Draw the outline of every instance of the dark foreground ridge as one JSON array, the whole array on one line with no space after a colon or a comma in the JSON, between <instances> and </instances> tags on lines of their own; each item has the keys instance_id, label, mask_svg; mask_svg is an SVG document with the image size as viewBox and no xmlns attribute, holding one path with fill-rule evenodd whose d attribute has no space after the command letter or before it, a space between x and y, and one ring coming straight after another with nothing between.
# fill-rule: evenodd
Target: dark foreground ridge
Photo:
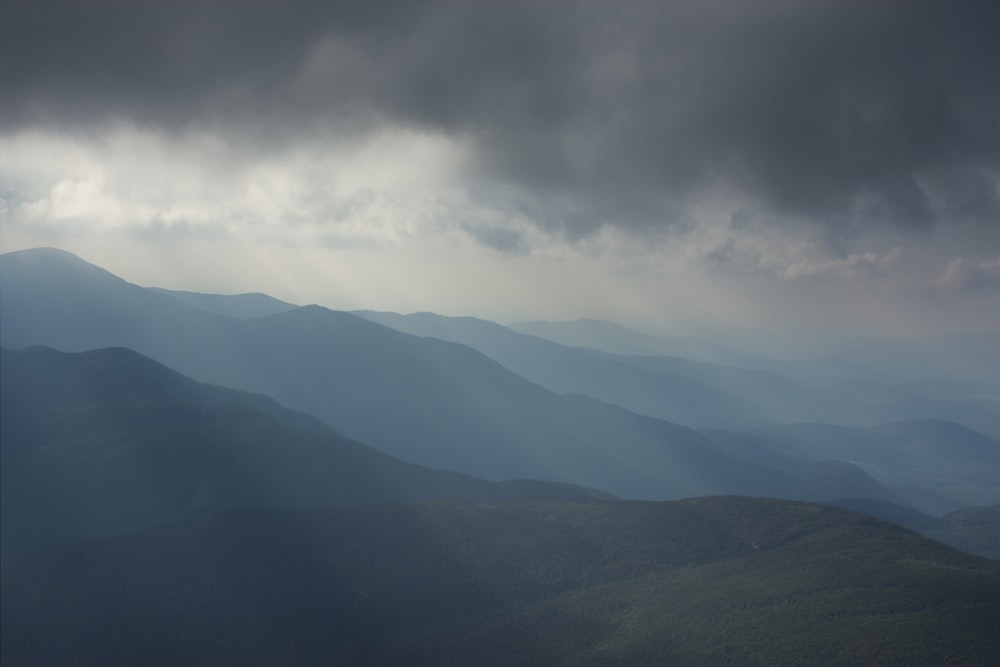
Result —
<instances>
[{"instance_id":1,"label":"dark foreground ridge","mask_svg":"<svg viewBox=\"0 0 1000 667\"><path fill-rule=\"evenodd\" d=\"M4 558L2 576L3 663L13 665L302 665L329 664L436 665L783 665L822 664L993 665L1000 648L1000 564L963 554L898 527L843 510L798 502L732 497L713 497L663 503L432 503L317 510L243 510L129 535Z\"/></svg>"}]
</instances>

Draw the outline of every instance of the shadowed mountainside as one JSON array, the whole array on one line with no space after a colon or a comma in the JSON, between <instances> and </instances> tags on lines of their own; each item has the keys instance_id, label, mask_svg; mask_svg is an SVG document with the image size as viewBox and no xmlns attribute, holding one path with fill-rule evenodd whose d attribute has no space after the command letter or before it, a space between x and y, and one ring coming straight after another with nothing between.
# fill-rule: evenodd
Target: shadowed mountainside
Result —
<instances>
[{"instance_id":1,"label":"shadowed mountainside","mask_svg":"<svg viewBox=\"0 0 1000 667\"><path fill-rule=\"evenodd\" d=\"M240 511L208 521L173 525L122 537L57 548L3 561L2 658L5 664L290 665L335 664L534 665L785 665L822 664L991 665L1000 649L1000 564L963 554L898 527L840 509L783 501L720 497L662 503L564 504L431 504L306 511Z\"/></svg>"},{"instance_id":2,"label":"shadowed mountainside","mask_svg":"<svg viewBox=\"0 0 1000 667\"><path fill-rule=\"evenodd\" d=\"M1000 504L991 506L966 508L949 513L942 517L944 523L919 531L929 537L944 542L961 550L1000 561Z\"/></svg>"},{"instance_id":3,"label":"shadowed mountainside","mask_svg":"<svg viewBox=\"0 0 1000 667\"><path fill-rule=\"evenodd\" d=\"M941 517L931 516L910 508L883 501L878 501L866 498L850 498L827 501L830 505L858 512L903 526L963 551L1000 561L1000 505L967 508L949 513Z\"/></svg>"},{"instance_id":4,"label":"shadowed mountainside","mask_svg":"<svg viewBox=\"0 0 1000 667\"><path fill-rule=\"evenodd\" d=\"M551 499L580 501L607 497L578 487L537 482L489 483L458 474L406 464L345 438L305 414L293 412L264 397L197 383L127 349L109 349L72 354L31 347L23 352L2 351L0 396L2 548L6 553L39 545L117 533L185 517L241 507L297 507L423 499Z\"/></svg>"}]
</instances>

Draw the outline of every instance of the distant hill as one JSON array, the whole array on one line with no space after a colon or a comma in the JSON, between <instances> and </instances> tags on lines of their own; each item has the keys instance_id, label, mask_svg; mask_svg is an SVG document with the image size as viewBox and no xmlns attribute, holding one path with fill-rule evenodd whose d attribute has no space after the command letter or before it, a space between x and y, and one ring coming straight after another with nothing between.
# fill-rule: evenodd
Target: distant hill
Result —
<instances>
[{"instance_id":1,"label":"distant hill","mask_svg":"<svg viewBox=\"0 0 1000 667\"><path fill-rule=\"evenodd\" d=\"M517 332L543 338L563 345L586 348L624 355L649 355L678 357L697 361L738 364L750 360L749 356L728 350L701 338L660 336L642 333L609 321L592 319L579 319L568 321L528 321L511 324L509 328Z\"/></svg>"},{"instance_id":2,"label":"distant hill","mask_svg":"<svg viewBox=\"0 0 1000 667\"><path fill-rule=\"evenodd\" d=\"M520 333L492 322L470 317L445 317L431 313L401 314L358 310L361 317L406 333L459 343L476 349L520 375L558 393L579 393L647 415L692 426L709 426L730 427L774 423L754 402L727 390L724 383L702 383L704 373L649 372L625 359L585 349L561 345L545 339ZM753 375L753 372L733 368L734 375Z\"/></svg>"},{"instance_id":3,"label":"distant hill","mask_svg":"<svg viewBox=\"0 0 1000 667\"><path fill-rule=\"evenodd\" d=\"M787 473L731 455L712 441L687 428L636 414L583 396L560 396L528 381L467 346L401 333L346 313L310 306L252 320L238 320L199 310L173 298L131 285L64 252L41 250L0 255L0 335L6 346L47 345L69 351L111 346L131 348L197 380L271 396L289 408L307 412L349 436L405 461L495 480L530 478L577 484L632 498L664 499L718 493L795 496L798 483Z\"/></svg>"},{"instance_id":4,"label":"distant hill","mask_svg":"<svg viewBox=\"0 0 1000 667\"><path fill-rule=\"evenodd\" d=\"M339 435L309 416L287 410L269 398L197 383L131 351L119 348L69 354L45 348L30 348L19 353L3 349L0 367L0 505L3 552L120 532L238 507L296 507L422 499L557 499L578 501L607 496L572 486L526 482L490 483L456 474L403 463Z\"/></svg>"},{"instance_id":5,"label":"distant hill","mask_svg":"<svg viewBox=\"0 0 1000 667\"><path fill-rule=\"evenodd\" d=\"M1000 412L989 409L989 403L970 399L970 394L989 393L989 389L960 384L949 388L939 381L928 387L834 359L811 362L774 362L769 364L799 379L795 381L769 370L703 362L672 356L617 355L560 344L479 319L468 317L447 317L430 313L401 314L358 310L362 317L403 332L464 344L487 355L512 371L555 392L583 394L649 416L699 428L728 428L814 422L864 427L890 421L928 417L955 420L973 427L1000 428ZM591 322L592 327L629 331L611 323ZM759 359L755 364L762 367L770 365Z\"/></svg>"},{"instance_id":6,"label":"distant hill","mask_svg":"<svg viewBox=\"0 0 1000 667\"><path fill-rule=\"evenodd\" d=\"M288 303L262 293L248 293L232 295L207 294L150 287L147 289L173 298L205 311L240 319L250 319L289 311L299 306Z\"/></svg>"},{"instance_id":7,"label":"distant hill","mask_svg":"<svg viewBox=\"0 0 1000 667\"><path fill-rule=\"evenodd\" d=\"M894 340L858 343L841 350L840 355L850 360L873 367L916 376L949 377L962 380L1000 385L1000 331L977 333L941 335L894 339ZM994 396L994 400L1000 400L1000 396Z\"/></svg>"},{"instance_id":8,"label":"distant hill","mask_svg":"<svg viewBox=\"0 0 1000 667\"><path fill-rule=\"evenodd\" d=\"M911 529L921 533L925 530L938 527L946 523L943 518L929 515L912 508L884 501L878 501L866 498L845 498L829 501L825 504L861 513Z\"/></svg>"},{"instance_id":9,"label":"distant hill","mask_svg":"<svg viewBox=\"0 0 1000 667\"><path fill-rule=\"evenodd\" d=\"M1000 561L1000 505L967 508L949 513L941 517L932 516L888 502L862 498L830 500L830 505L862 513L903 526L963 551Z\"/></svg>"},{"instance_id":10,"label":"distant hill","mask_svg":"<svg viewBox=\"0 0 1000 667\"><path fill-rule=\"evenodd\" d=\"M446 503L300 511L242 511L105 540L56 548L4 560L0 655L4 664L285 665L345 664L508 665L993 665L1000 650L1000 563L963 554L898 527L844 510L792 502L721 497L663 503L565 504Z\"/></svg>"},{"instance_id":11,"label":"distant hill","mask_svg":"<svg viewBox=\"0 0 1000 667\"><path fill-rule=\"evenodd\" d=\"M975 507L958 510L945 515L941 524L929 528L920 532L930 537L951 545L964 551L984 556L996 560L1000 560L1000 504L984 507Z\"/></svg>"},{"instance_id":12,"label":"distant hill","mask_svg":"<svg viewBox=\"0 0 1000 667\"><path fill-rule=\"evenodd\" d=\"M937 420L913 420L891 423L869 428L851 428L820 424L805 424L724 432L708 431L703 432L729 451L766 464L780 468L785 460L809 459L815 461L838 460L852 462L903 498L906 503L930 513L941 514L968 506L991 505L1000 502L1000 441L954 423Z\"/></svg>"}]
</instances>

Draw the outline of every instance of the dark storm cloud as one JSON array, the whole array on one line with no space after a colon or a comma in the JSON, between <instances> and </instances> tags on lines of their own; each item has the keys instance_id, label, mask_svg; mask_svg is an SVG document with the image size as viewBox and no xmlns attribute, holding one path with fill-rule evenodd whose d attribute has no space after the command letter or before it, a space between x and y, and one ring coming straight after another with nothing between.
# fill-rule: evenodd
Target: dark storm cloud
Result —
<instances>
[{"instance_id":1,"label":"dark storm cloud","mask_svg":"<svg viewBox=\"0 0 1000 667\"><path fill-rule=\"evenodd\" d=\"M995 241L1000 209L1000 46L994 36L1000 12L992 2L882 3L790 3L412 3L16 3L4 5L1 54L4 130L43 125L79 129L116 115L172 129L198 122L221 132L242 132L256 143L280 142L322 129L356 134L374 126L404 125L448 134L476 146L478 188L495 182L515 193L510 199L539 224L582 236L603 222L630 228L693 224L687 209L692 198L722 182L745 192L763 220L805 218L830 224L843 235L868 226L923 229L944 221L964 220Z\"/></svg>"},{"instance_id":2,"label":"dark storm cloud","mask_svg":"<svg viewBox=\"0 0 1000 667\"><path fill-rule=\"evenodd\" d=\"M333 35L356 36L376 43L380 39L392 39L397 26L408 23L412 3L393 3L391 12L381 9L390 3L337 3L103 2L14 2L3 5L2 42L2 76L6 94L5 125L39 122L82 123L103 121L109 115L123 115L142 121L173 125L200 120L218 108L219 100L231 88L246 88L251 106L238 110L246 114L264 113L277 103L271 96L283 93L306 56L320 39ZM287 112L292 110L295 100L284 100Z\"/></svg>"}]
</instances>

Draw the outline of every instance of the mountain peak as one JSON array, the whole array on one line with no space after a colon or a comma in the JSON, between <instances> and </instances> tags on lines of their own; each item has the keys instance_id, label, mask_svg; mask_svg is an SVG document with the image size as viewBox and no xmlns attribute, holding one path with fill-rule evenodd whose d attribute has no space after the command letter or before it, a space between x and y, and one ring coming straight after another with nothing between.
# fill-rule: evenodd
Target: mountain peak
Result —
<instances>
[{"instance_id":1,"label":"mountain peak","mask_svg":"<svg viewBox=\"0 0 1000 667\"><path fill-rule=\"evenodd\" d=\"M109 271L89 262L74 254L58 248L43 247L18 250L0 255L0 272L16 272L20 275L30 275L33 280L64 280L68 274L94 280L107 280L122 284L128 283Z\"/></svg>"}]
</instances>

